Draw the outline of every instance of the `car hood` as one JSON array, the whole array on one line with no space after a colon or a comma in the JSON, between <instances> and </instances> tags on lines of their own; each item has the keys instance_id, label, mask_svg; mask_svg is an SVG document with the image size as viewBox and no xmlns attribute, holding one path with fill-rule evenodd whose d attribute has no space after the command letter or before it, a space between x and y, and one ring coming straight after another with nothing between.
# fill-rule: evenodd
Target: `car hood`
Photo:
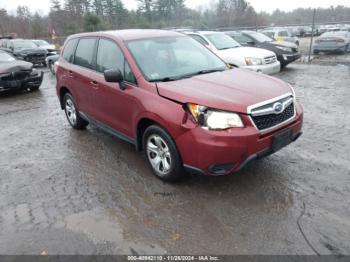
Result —
<instances>
[{"instance_id":1,"label":"car hood","mask_svg":"<svg viewBox=\"0 0 350 262\"><path fill-rule=\"evenodd\" d=\"M212 108L243 113L247 113L247 107L291 92L289 85L281 80L265 75L256 73L249 70L241 69L236 68L232 70L196 76L195 77L169 82L157 82L158 93L162 96L182 103L194 103Z\"/></svg>"},{"instance_id":2,"label":"car hood","mask_svg":"<svg viewBox=\"0 0 350 262\"><path fill-rule=\"evenodd\" d=\"M240 57L244 60L246 57L263 58L275 55L273 52L259 48L249 47L236 47L238 48L234 48L223 50L218 50L217 52L220 56L227 57L233 56L236 57Z\"/></svg>"},{"instance_id":3,"label":"car hood","mask_svg":"<svg viewBox=\"0 0 350 262\"><path fill-rule=\"evenodd\" d=\"M270 43L276 46L280 46L292 48L297 48L297 45L291 42L283 41L274 41Z\"/></svg>"},{"instance_id":4,"label":"car hood","mask_svg":"<svg viewBox=\"0 0 350 262\"><path fill-rule=\"evenodd\" d=\"M24 49L16 50L15 49L14 54L18 55L17 54L25 55L32 54L46 54L47 52L47 50L39 48L33 48L31 49Z\"/></svg>"},{"instance_id":5,"label":"car hood","mask_svg":"<svg viewBox=\"0 0 350 262\"><path fill-rule=\"evenodd\" d=\"M0 63L0 74L5 74L20 71L25 70L23 71L31 70L33 66L33 64L28 62L16 60L17 61L10 62Z\"/></svg>"}]
</instances>

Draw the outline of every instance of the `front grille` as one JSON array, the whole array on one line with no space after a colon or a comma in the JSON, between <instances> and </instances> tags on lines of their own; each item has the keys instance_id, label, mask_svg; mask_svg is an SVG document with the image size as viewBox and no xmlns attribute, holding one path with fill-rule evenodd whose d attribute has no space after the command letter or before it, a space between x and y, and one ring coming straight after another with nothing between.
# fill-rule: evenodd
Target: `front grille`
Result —
<instances>
[{"instance_id":1,"label":"front grille","mask_svg":"<svg viewBox=\"0 0 350 262\"><path fill-rule=\"evenodd\" d=\"M260 130L264 130L273 127L286 121L294 116L294 103L291 103L282 113L278 114L271 114L259 116L252 116L252 119L256 127Z\"/></svg>"},{"instance_id":2,"label":"front grille","mask_svg":"<svg viewBox=\"0 0 350 262\"><path fill-rule=\"evenodd\" d=\"M26 58L27 61L32 62L41 62L45 60L46 56L43 54L30 54L32 55L28 55Z\"/></svg>"},{"instance_id":3,"label":"front grille","mask_svg":"<svg viewBox=\"0 0 350 262\"><path fill-rule=\"evenodd\" d=\"M19 72L14 72L6 76L2 77L1 78L2 81L8 81L23 80L27 78L30 74L30 71L17 71Z\"/></svg>"},{"instance_id":4,"label":"front grille","mask_svg":"<svg viewBox=\"0 0 350 262\"><path fill-rule=\"evenodd\" d=\"M271 64L276 62L277 60L276 56L269 56L271 57L266 57L264 58L265 64Z\"/></svg>"}]
</instances>

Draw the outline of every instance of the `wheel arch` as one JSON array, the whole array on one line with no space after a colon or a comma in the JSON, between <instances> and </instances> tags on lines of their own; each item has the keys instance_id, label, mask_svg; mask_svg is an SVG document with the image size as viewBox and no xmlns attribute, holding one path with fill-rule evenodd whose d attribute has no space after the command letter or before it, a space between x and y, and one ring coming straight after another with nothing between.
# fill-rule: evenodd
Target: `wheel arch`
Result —
<instances>
[{"instance_id":1,"label":"wheel arch","mask_svg":"<svg viewBox=\"0 0 350 262\"><path fill-rule=\"evenodd\" d=\"M59 90L59 98L60 104L62 111L64 108L64 102L63 100L66 93L68 93L72 94L72 93L66 86L62 86Z\"/></svg>"},{"instance_id":2,"label":"wheel arch","mask_svg":"<svg viewBox=\"0 0 350 262\"><path fill-rule=\"evenodd\" d=\"M147 114L139 118L137 122L136 129L136 150L138 151L142 151L143 149L143 141L142 143L144 133L147 128L152 125L157 125L166 131L174 141L174 138L169 129L167 126L166 121L165 121L160 117L156 115L150 114L152 115ZM176 145L175 141L174 142Z\"/></svg>"}]
</instances>

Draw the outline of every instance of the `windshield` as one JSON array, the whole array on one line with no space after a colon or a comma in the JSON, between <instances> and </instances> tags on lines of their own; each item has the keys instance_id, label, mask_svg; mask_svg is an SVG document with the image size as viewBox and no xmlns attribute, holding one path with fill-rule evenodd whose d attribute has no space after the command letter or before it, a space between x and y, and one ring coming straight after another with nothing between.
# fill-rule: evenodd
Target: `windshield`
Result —
<instances>
[{"instance_id":1,"label":"windshield","mask_svg":"<svg viewBox=\"0 0 350 262\"><path fill-rule=\"evenodd\" d=\"M215 33L211 34L207 34L205 35L208 40L219 50L221 50L239 47L241 46L238 42L234 40L230 37L223 33Z\"/></svg>"},{"instance_id":2,"label":"windshield","mask_svg":"<svg viewBox=\"0 0 350 262\"><path fill-rule=\"evenodd\" d=\"M226 64L210 51L199 43L190 37L184 36L180 36L178 37L165 37L137 40L133 40L128 43L128 47L145 77L150 81L169 81L189 77L209 71L221 71L226 69Z\"/></svg>"},{"instance_id":3,"label":"windshield","mask_svg":"<svg viewBox=\"0 0 350 262\"><path fill-rule=\"evenodd\" d=\"M256 32L249 32L248 34L252 37L259 42L272 42L273 40L273 39L262 33Z\"/></svg>"},{"instance_id":4,"label":"windshield","mask_svg":"<svg viewBox=\"0 0 350 262\"><path fill-rule=\"evenodd\" d=\"M20 41L16 40L17 41L13 41L14 49L22 49L37 48L37 47L32 41L28 40L24 40Z\"/></svg>"},{"instance_id":5,"label":"windshield","mask_svg":"<svg viewBox=\"0 0 350 262\"><path fill-rule=\"evenodd\" d=\"M15 58L8 54L9 53L4 52L0 52L0 62L10 62L15 61Z\"/></svg>"},{"instance_id":6,"label":"windshield","mask_svg":"<svg viewBox=\"0 0 350 262\"><path fill-rule=\"evenodd\" d=\"M34 40L33 42L38 46L40 47L41 46L49 45L49 43L43 40Z\"/></svg>"}]
</instances>

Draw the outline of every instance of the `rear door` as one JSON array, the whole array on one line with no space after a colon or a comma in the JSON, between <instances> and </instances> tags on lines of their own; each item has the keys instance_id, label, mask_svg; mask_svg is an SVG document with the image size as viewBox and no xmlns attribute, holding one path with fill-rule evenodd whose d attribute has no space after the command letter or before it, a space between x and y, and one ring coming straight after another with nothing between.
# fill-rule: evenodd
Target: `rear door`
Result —
<instances>
[{"instance_id":1,"label":"rear door","mask_svg":"<svg viewBox=\"0 0 350 262\"><path fill-rule=\"evenodd\" d=\"M69 69L68 74L74 84L73 88L76 94L76 98L79 110L90 116L95 117L96 116L93 104L93 97L97 88L96 83L93 79L92 75L95 69L95 59L97 40L99 38L93 37L87 37L80 39L77 45L74 58L74 65Z\"/></svg>"}]
</instances>

